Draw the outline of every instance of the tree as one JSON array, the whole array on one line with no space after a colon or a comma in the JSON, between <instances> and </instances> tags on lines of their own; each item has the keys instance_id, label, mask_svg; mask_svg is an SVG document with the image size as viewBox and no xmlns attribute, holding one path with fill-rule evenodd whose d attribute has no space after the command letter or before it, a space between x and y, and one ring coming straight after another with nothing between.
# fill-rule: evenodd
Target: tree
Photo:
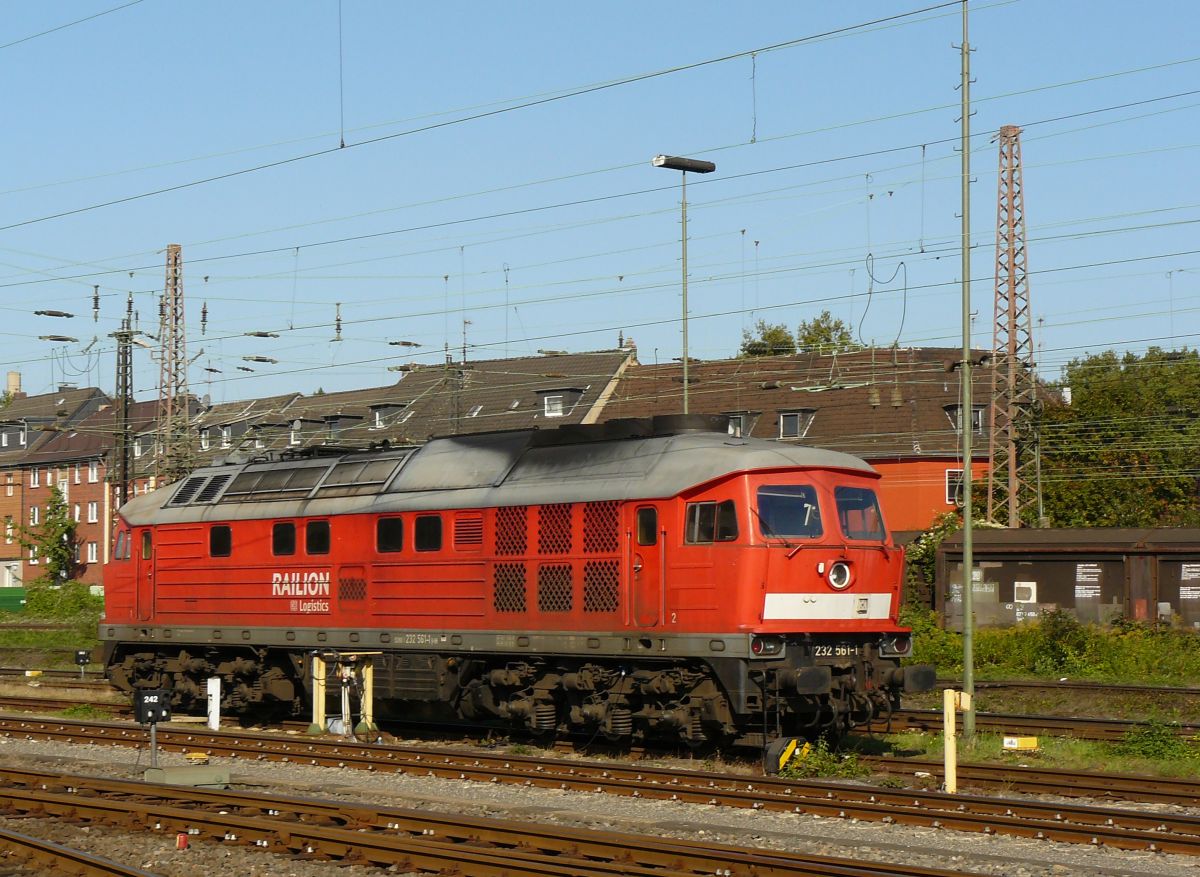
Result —
<instances>
[{"instance_id":1,"label":"tree","mask_svg":"<svg viewBox=\"0 0 1200 877\"><path fill-rule=\"evenodd\" d=\"M742 358L792 354L796 353L796 340L784 324L769 324L761 318L756 324L754 333L744 329L742 344L738 355Z\"/></svg>"},{"instance_id":2,"label":"tree","mask_svg":"<svg viewBox=\"0 0 1200 877\"><path fill-rule=\"evenodd\" d=\"M49 501L41 525L21 527L20 542L25 551L34 550L43 572L32 584L45 586L62 584L73 579L77 571L77 564L75 556L76 542L76 526L62 493L57 486L52 486Z\"/></svg>"},{"instance_id":3,"label":"tree","mask_svg":"<svg viewBox=\"0 0 1200 877\"><path fill-rule=\"evenodd\" d=\"M1167 351L1152 346L1143 356L1108 351L1074 360L1066 367L1061 387L1062 399L1046 402L1040 434L1044 510L1056 526L1108 526L1139 527L1200 525L1200 497L1196 488L1200 466L1200 354L1193 350Z\"/></svg>"},{"instance_id":4,"label":"tree","mask_svg":"<svg viewBox=\"0 0 1200 877\"><path fill-rule=\"evenodd\" d=\"M796 344L799 352L833 353L854 350L860 347L854 340L850 327L839 318L834 318L829 310L825 310L811 321L801 321L796 336Z\"/></svg>"}]
</instances>

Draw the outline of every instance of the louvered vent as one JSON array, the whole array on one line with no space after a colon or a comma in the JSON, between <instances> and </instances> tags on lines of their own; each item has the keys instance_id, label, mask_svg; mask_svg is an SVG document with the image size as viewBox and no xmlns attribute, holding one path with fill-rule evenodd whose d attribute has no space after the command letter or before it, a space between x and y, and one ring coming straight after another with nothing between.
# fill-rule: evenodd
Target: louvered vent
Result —
<instances>
[{"instance_id":1,"label":"louvered vent","mask_svg":"<svg viewBox=\"0 0 1200 877\"><path fill-rule=\"evenodd\" d=\"M186 479L171 499L168 504L177 506L189 503L206 480L206 476L194 476Z\"/></svg>"},{"instance_id":2,"label":"louvered vent","mask_svg":"<svg viewBox=\"0 0 1200 877\"><path fill-rule=\"evenodd\" d=\"M456 517L454 523L454 540L456 549L465 546L477 546L483 544L483 520L481 515Z\"/></svg>"},{"instance_id":3,"label":"louvered vent","mask_svg":"<svg viewBox=\"0 0 1200 877\"><path fill-rule=\"evenodd\" d=\"M213 502L233 477L233 474L214 475L197 495L196 500L197 503L208 503Z\"/></svg>"}]
</instances>

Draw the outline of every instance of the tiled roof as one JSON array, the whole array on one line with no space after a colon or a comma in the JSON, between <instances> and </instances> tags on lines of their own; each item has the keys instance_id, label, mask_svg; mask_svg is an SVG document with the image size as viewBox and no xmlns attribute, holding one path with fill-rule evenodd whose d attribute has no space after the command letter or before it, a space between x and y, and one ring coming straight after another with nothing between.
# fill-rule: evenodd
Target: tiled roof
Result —
<instances>
[{"instance_id":1,"label":"tiled roof","mask_svg":"<svg viewBox=\"0 0 1200 877\"><path fill-rule=\"evenodd\" d=\"M961 359L960 348L911 348L903 349L872 349L836 354L804 354L689 363L689 410L699 414L746 414L752 436L778 439L781 435L781 413L797 414L788 424L808 422L800 437L785 439L855 454L868 459L938 457L956 454L960 439L952 419L959 403L959 374L946 368ZM682 411L682 364L629 367L604 412L605 419ZM991 372L987 369L973 370L973 406L986 405L991 389ZM986 436L977 435L977 457L987 455Z\"/></svg>"},{"instance_id":2,"label":"tiled roof","mask_svg":"<svg viewBox=\"0 0 1200 877\"><path fill-rule=\"evenodd\" d=\"M632 349L491 360L435 366L415 366L394 384L311 396L293 396L216 406L193 422L194 429L210 428L209 448L198 455L202 463L234 452L244 454L292 448L292 430L298 430L299 444L362 447L385 442L394 445L421 443L434 436L581 423L596 419L595 406L634 356ZM230 447L220 447L219 427L235 424ZM562 410L560 416L547 416L547 410ZM562 398L548 406L546 396Z\"/></svg>"},{"instance_id":3,"label":"tiled roof","mask_svg":"<svg viewBox=\"0 0 1200 877\"><path fill-rule=\"evenodd\" d=\"M54 431L38 447L26 454L23 463L38 464L94 458L109 453L116 445L116 408L110 404L68 428ZM130 435L148 431L152 432L157 412L157 399L130 404L129 412Z\"/></svg>"},{"instance_id":4,"label":"tiled roof","mask_svg":"<svg viewBox=\"0 0 1200 877\"><path fill-rule=\"evenodd\" d=\"M62 387L57 392L15 398L6 406L0 409L0 429L6 424L21 424L26 426L26 446L19 446L12 443L0 449L0 465L20 465L30 453L38 450L57 435L54 429L42 429L49 426L59 429L73 425L98 410L101 405L109 402L108 397L98 388L84 388Z\"/></svg>"}]
</instances>

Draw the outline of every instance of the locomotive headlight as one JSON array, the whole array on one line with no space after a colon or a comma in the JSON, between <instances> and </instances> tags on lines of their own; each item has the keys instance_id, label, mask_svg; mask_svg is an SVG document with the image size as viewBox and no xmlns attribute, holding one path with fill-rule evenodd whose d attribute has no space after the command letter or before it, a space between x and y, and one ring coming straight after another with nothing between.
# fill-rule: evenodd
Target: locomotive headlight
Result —
<instances>
[{"instance_id":1,"label":"locomotive headlight","mask_svg":"<svg viewBox=\"0 0 1200 877\"><path fill-rule=\"evenodd\" d=\"M766 656L778 654L782 649L782 641L776 637L765 637L755 636L751 638L750 648L752 653L756 656Z\"/></svg>"},{"instance_id":2,"label":"locomotive headlight","mask_svg":"<svg viewBox=\"0 0 1200 877\"><path fill-rule=\"evenodd\" d=\"M836 590L844 590L851 584L852 578L850 565L843 561L837 561L830 565L826 578L828 585Z\"/></svg>"}]
</instances>

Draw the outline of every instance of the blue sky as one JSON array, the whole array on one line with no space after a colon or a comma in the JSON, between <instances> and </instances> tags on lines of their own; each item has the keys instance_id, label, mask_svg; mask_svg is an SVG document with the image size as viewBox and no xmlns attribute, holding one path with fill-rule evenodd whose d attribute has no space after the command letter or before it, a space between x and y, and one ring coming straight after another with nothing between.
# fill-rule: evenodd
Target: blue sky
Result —
<instances>
[{"instance_id":1,"label":"blue sky","mask_svg":"<svg viewBox=\"0 0 1200 877\"><path fill-rule=\"evenodd\" d=\"M444 344L472 359L614 348L620 331L635 340L643 363L680 356L679 174L650 166L657 152L716 161L717 173L688 179L690 355L729 357L757 318L794 327L827 308L867 343L954 347L961 341L958 124L959 6L896 2L691 4L676 18L642 3L409 4L342 0L340 70L337 1L243 3L97 0L33 4L8 0L0 17L0 75L6 83L0 151L0 307L4 370L18 370L31 394L64 380L113 390L113 332L132 290L143 331L155 332L166 244L183 245L191 388L218 401L292 391L339 390L391 382L390 364L442 361ZM1040 370L1053 379L1063 363L1088 351L1196 345L1199 263L1200 52L1194 42L1200 12L1193 2L1116 3L1103 0L971 0L974 344L991 344L998 127L1021 124L1032 309ZM155 395L158 367L141 349L135 357L137 397ZM73 320L33 315L47 308L73 312ZM94 19L30 39L25 38L114 8ZM93 283L101 286L99 321L92 319ZM49 333L79 338L79 344L37 340ZM248 363L243 356L270 356L279 364ZM343 340L333 341L340 302Z\"/></svg>"}]
</instances>

